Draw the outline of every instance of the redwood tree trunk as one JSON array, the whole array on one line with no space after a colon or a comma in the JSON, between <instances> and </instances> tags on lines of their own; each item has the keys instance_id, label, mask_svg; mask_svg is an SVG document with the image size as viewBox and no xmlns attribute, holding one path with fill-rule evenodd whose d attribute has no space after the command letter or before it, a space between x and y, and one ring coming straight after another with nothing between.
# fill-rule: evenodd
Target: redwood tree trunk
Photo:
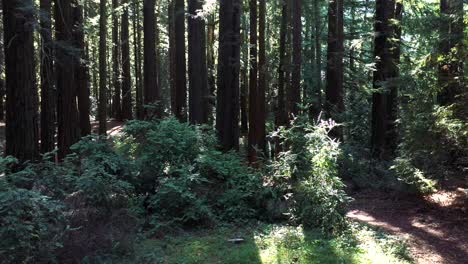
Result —
<instances>
[{"instance_id":1,"label":"redwood tree trunk","mask_svg":"<svg viewBox=\"0 0 468 264\"><path fill-rule=\"evenodd\" d=\"M254 163L257 159L257 155L256 150L258 147L257 137L256 133L258 133L257 113L258 93L258 73L257 50L257 0L249 0L250 20L250 32L249 45L250 49L249 66L250 71L249 74L249 110L248 149L248 156L249 162Z\"/></svg>"},{"instance_id":2,"label":"redwood tree trunk","mask_svg":"<svg viewBox=\"0 0 468 264\"><path fill-rule=\"evenodd\" d=\"M241 26L242 30L241 35L241 54L242 66L240 70L240 123L241 121L240 132L242 136L249 134L248 133L248 90L249 82L248 73L250 65L249 62L249 52L248 33L247 18L245 14L242 9L241 20Z\"/></svg>"},{"instance_id":3,"label":"redwood tree trunk","mask_svg":"<svg viewBox=\"0 0 468 264\"><path fill-rule=\"evenodd\" d=\"M175 93L175 111L174 113L177 118L182 121L186 121L187 117L187 98L186 75L186 68L185 45L185 9L184 0L174 0L174 26L175 48L175 86L176 84Z\"/></svg>"},{"instance_id":4,"label":"redwood tree trunk","mask_svg":"<svg viewBox=\"0 0 468 264\"><path fill-rule=\"evenodd\" d=\"M219 35L218 74L217 113L216 126L220 143L223 150L226 151L239 148L239 79L240 57L240 16L242 5L240 0L225 0L220 2L220 13L219 17L220 21Z\"/></svg>"},{"instance_id":5,"label":"redwood tree trunk","mask_svg":"<svg viewBox=\"0 0 468 264\"><path fill-rule=\"evenodd\" d=\"M190 121L193 124L203 124L208 122L208 98L209 94L208 87L208 76L206 60L205 29L205 24L204 20L199 12L201 12L203 7L203 2L199 0L189 0L188 7L189 16L188 19L188 46L189 68L189 79L190 95L189 99Z\"/></svg>"},{"instance_id":6,"label":"redwood tree trunk","mask_svg":"<svg viewBox=\"0 0 468 264\"><path fill-rule=\"evenodd\" d=\"M70 153L70 146L79 141L80 135L79 117L76 98L77 94L76 61L73 54L68 50L75 47L74 43L73 30L74 20L72 0L55 1L55 19L56 39L63 45L57 46L56 53L56 68L58 100L57 110L58 128L58 137L59 159L63 159L66 155Z\"/></svg>"},{"instance_id":7,"label":"redwood tree trunk","mask_svg":"<svg viewBox=\"0 0 468 264\"><path fill-rule=\"evenodd\" d=\"M293 52L292 73L291 80L290 103L290 113L291 117L299 115L299 106L301 99L301 76L302 54L302 23L301 19L302 15L302 5L301 0L293 0L293 14L292 18L293 26Z\"/></svg>"},{"instance_id":8,"label":"redwood tree trunk","mask_svg":"<svg viewBox=\"0 0 468 264\"><path fill-rule=\"evenodd\" d=\"M161 117L162 113L160 90L158 83L158 74L156 64L157 59L156 46L156 27L155 4L155 0L144 0L143 12L144 18L144 84L144 103L152 108L150 109L145 109L145 117L148 119Z\"/></svg>"},{"instance_id":9,"label":"redwood tree trunk","mask_svg":"<svg viewBox=\"0 0 468 264\"><path fill-rule=\"evenodd\" d=\"M114 92L112 102L112 115L118 120L122 120L121 107L121 93L120 70L120 54L119 31L119 21L116 9L118 8L119 2L118 0L112 0L112 52L112 80L113 88Z\"/></svg>"},{"instance_id":10,"label":"redwood tree trunk","mask_svg":"<svg viewBox=\"0 0 468 264\"><path fill-rule=\"evenodd\" d=\"M136 117L140 120L144 119L143 94L144 94L143 89L143 82L141 62L141 39L140 16L139 0L134 0L134 6L133 4L134 10L133 31L134 45L135 69L136 91Z\"/></svg>"},{"instance_id":11,"label":"redwood tree trunk","mask_svg":"<svg viewBox=\"0 0 468 264\"><path fill-rule=\"evenodd\" d=\"M51 152L55 147L55 113L56 107L54 94L53 90L54 86L53 57L52 27L51 25L52 19L51 15L52 11L52 0L40 0L40 13L41 11L40 21L41 31L40 29L41 39L41 66L40 70L41 84L41 134L41 153Z\"/></svg>"},{"instance_id":12,"label":"redwood tree trunk","mask_svg":"<svg viewBox=\"0 0 468 264\"><path fill-rule=\"evenodd\" d=\"M99 135L106 135L107 131L107 54L106 45L107 25L106 8L107 0L100 0L100 18L99 49L99 100L98 109L99 131Z\"/></svg>"},{"instance_id":13,"label":"redwood tree trunk","mask_svg":"<svg viewBox=\"0 0 468 264\"><path fill-rule=\"evenodd\" d=\"M122 63L122 105L121 109L122 119L127 120L132 119L132 105L131 82L130 48L129 27L129 21L128 0L123 0L122 2L123 6L124 4L121 22L121 41Z\"/></svg>"},{"instance_id":14,"label":"redwood tree trunk","mask_svg":"<svg viewBox=\"0 0 468 264\"><path fill-rule=\"evenodd\" d=\"M329 1L328 14L329 19L328 24L328 41L327 58L326 87L326 97L325 108L328 116L336 120L339 119L339 115L344 112L344 92L343 88L344 74L343 57L344 59L344 42L343 13L343 0L333 0ZM333 129L333 137L342 138L341 130Z\"/></svg>"},{"instance_id":15,"label":"redwood tree trunk","mask_svg":"<svg viewBox=\"0 0 468 264\"><path fill-rule=\"evenodd\" d=\"M78 102L79 118L81 134L82 137L89 135L91 133L90 116L90 108L91 104L90 99L90 92L88 72L87 64L89 63L85 49L84 23L83 6L77 1L73 7L74 17L74 38L75 46L78 51L78 57L74 58L76 62L75 69L77 90Z\"/></svg>"},{"instance_id":16,"label":"redwood tree trunk","mask_svg":"<svg viewBox=\"0 0 468 264\"><path fill-rule=\"evenodd\" d=\"M33 0L11 0L9 1L3 1L3 11L4 35L5 43L9 43L5 47L5 65L7 98L6 103L6 141L5 154L13 156L23 161L35 159L38 155L38 137L37 90L35 81L33 36L34 28L34 15L30 8L33 4Z\"/></svg>"},{"instance_id":17,"label":"redwood tree trunk","mask_svg":"<svg viewBox=\"0 0 468 264\"><path fill-rule=\"evenodd\" d=\"M371 145L373 158L385 160L391 158L397 145L390 143L394 140L394 136L390 131L395 121L391 111L396 111L396 87L394 84L396 78L395 73L396 66L395 54L391 51L394 47L391 38L393 39L394 29L391 25L391 19L395 19L395 0L389 1L378 0L376 3L374 58L376 58L376 71L374 71L373 84L374 89L378 89L387 88L382 91L374 92L372 100L372 126Z\"/></svg>"}]
</instances>

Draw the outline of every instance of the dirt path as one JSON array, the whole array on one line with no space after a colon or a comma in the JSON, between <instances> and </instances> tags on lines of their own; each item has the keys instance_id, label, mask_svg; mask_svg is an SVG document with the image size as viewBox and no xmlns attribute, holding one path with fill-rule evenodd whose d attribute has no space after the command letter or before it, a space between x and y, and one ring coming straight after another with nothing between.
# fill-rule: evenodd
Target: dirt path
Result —
<instances>
[{"instance_id":1,"label":"dirt path","mask_svg":"<svg viewBox=\"0 0 468 264\"><path fill-rule=\"evenodd\" d=\"M351 203L347 217L374 226L379 227L388 232L406 239L413 257L417 263L426 264L444 263L453 264L468 263L468 197L466 191L466 184L462 182L431 195L424 197L393 195L372 191L357 193L353 196L356 200Z\"/></svg>"}]
</instances>

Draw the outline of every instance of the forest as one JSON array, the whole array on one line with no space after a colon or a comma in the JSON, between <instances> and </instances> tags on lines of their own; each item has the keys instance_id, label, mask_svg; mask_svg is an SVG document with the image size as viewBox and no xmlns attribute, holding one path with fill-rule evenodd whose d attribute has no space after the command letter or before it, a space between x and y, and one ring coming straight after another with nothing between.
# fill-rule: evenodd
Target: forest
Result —
<instances>
[{"instance_id":1,"label":"forest","mask_svg":"<svg viewBox=\"0 0 468 264\"><path fill-rule=\"evenodd\" d=\"M0 264L84 263L249 264L376 263L466 263L468 256L468 92L466 79L468 4L462 0L51 0L1 0L0 20L0 95Z\"/></svg>"}]
</instances>

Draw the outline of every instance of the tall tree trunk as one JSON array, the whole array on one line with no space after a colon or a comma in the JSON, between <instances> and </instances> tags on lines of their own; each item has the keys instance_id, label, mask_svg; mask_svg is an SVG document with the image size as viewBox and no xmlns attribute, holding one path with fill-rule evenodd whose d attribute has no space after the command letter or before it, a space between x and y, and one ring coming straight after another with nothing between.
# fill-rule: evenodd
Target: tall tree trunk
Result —
<instances>
[{"instance_id":1,"label":"tall tree trunk","mask_svg":"<svg viewBox=\"0 0 468 264\"><path fill-rule=\"evenodd\" d=\"M250 163L256 162L257 158L257 153L256 149L258 148L257 135L258 131L257 127L258 125L256 115L257 115L258 93L258 72L257 49L257 43L258 39L257 32L257 0L249 0L250 22L250 32L249 45L250 49L249 66L250 71L249 74L249 110L248 149L248 157Z\"/></svg>"},{"instance_id":2,"label":"tall tree trunk","mask_svg":"<svg viewBox=\"0 0 468 264\"><path fill-rule=\"evenodd\" d=\"M185 9L184 0L174 0L174 26L175 48L175 83L176 86L175 91L176 91L175 98L175 115L178 119L182 121L186 121L187 117L187 98L186 75L186 68L185 45Z\"/></svg>"},{"instance_id":3,"label":"tall tree trunk","mask_svg":"<svg viewBox=\"0 0 468 264\"><path fill-rule=\"evenodd\" d=\"M70 146L79 141L80 137L79 116L76 97L77 93L76 62L74 55L69 50L75 48L73 33L74 20L73 11L73 4L72 0L66 0L62 1L56 1L55 6L55 19L56 39L61 45L56 48L56 60L57 66L56 68L58 100L57 110L58 128L58 145L59 151L58 153L59 159L63 159L66 155L70 153Z\"/></svg>"},{"instance_id":4,"label":"tall tree trunk","mask_svg":"<svg viewBox=\"0 0 468 264\"><path fill-rule=\"evenodd\" d=\"M117 13L117 9L119 6L119 0L112 0L112 53L112 81L114 93L112 98L112 116L116 118L116 119L120 121L122 120L121 105L121 92L120 69L120 53L119 30L119 21Z\"/></svg>"},{"instance_id":5,"label":"tall tree trunk","mask_svg":"<svg viewBox=\"0 0 468 264\"><path fill-rule=\"evenodd\" d=\"M6 102L6 141L5 154L14 156L21 161L31 160L37 158L38 154L38 116L37 91L34 68L34 51L33 42L34 22L33 4L32 0L12 0L3 2L4 41L9 44L5 46L5 62L6 84L7 97Z\"/></svg>"},{"instance_id":6,"label":"tall tree trunk","mask_svg":"<svg viewBox=\"0 0 468 264\"><path fill-rule=\"evenodd\" d=\"M208 122L208 98L209 94L208 89L208 76L206 58L205 22L201 14L203 7L203 2L200 0L189 0L188 7L189 16L188 17L188 46L189 68L189 78L190 96L189 100L190 120L191 124L204 124Z\"/></svg>"},{"instance_id":7,"label":"tall tree trunk","mask_svg":"<svg viewBox=\"0 0 468 264\"><path fill-rule=\"evenodd\" d=\"M393 98L391 94L393 89L391 84L394 80L394 58L392 52L393 45L391 40L393 32L393 28L390 24L390 20L394 18L395 10L395 0L389 1L378 0L376 4L374 52L374 58L376 58L376 70L373 77L373 88L379 91L373 93L372 102L372 132L371 140L372 156L376 159L389 159L392 155L393 151L389 145L389 135L388 131L391 127L392 122L389 110L396 106Z\"/></svg>"},{"instance_id":8,"label":"tall tree trunk","mask_svg":"<svg viewBox=\"0 0 468 264\"><path fill-rule=\"evenodd\" d=\"M344 47L343 8L343 0L333 0L329 1L328 14L329 19L328 24L328 39L327 58L326 89L326 99L325 106L328 116L336 120L344 110L344 92L343 88L344 74L343 57L344 59ZM334 128L333 137L342 138L342 131Z\"/></svg>"},{"instance_id":9,"label":"tall tree trunk","mask_svg":"<svg viewBox=\"0 0 468 264\"><path fill-rule=\"evenodd\" d=\"M447 106L456 102L457 97L463 93L464 86L463 63L464 63L463 58L456 58L457 54L463 54L464 26L464 17L463 0L440 0L440 5L441 19L439 33L440 44L439 45L439 53L443 58L442 62L439 64L438 73L438 81L439 85L442 89L438 96L438 100L439 104Z\"/></svg>"},{"instance_id":10,"label":"tall tree trunk","mask_svg":"<svg viewBox=\"0 0 468 264\"><path fill-rule=\"evenodd\" d=\"M131 69L130 48L129 25L129 21L128 0L122 0L123 10L121 22L121 37L122 69L122 105L121 109L122 119L127 120L132 119L132 105L131 82Z\"/></svg>"},{"instance_id":11,"label":"tall tree trunk","mask_svg":"<svg viewBox=\"0 0 468 264\"><path fill-rule=\"evenodd\" d=\"M51 15L52 11L52 0L40 0L40 24L41 28L40 32L41 36L41 66L40 70L41 82L41 122L40 120L41 128L41 153L51 152L55 147L55 113L56 107L54 94L53 90L54 86L53 57L52 26L52 19Z\"/></svg>"},{"instance_id":12,"label":"tall tree trunk","mask_svg":"<svg viewBox=\"0 0 468 264\"><path fill-rule=\"evenodd\" d=\"M90 109L91 105L90 98L90 92L88 72L88 60L85 48L84 21L83 7L81 3L75 0L73 8L74 22L74 40L78 55L75 58L75 71L78 101L79 118L81 135L83 137L88 135L91 133L90 114Z\"/></svg>"},{"instance_id":13,"label":"tall tree trunk","mask_svg":"<svg viewBox=\"0 0 468 264\"><path fill-rule=\"evenodd\" d=\"M313 105L311 110L314 118L318 117L322 109L322 58L321 35L321 27L322 25L320 0L313 0L314 16L314 24L315 58L314 74L316 83L314 95L314 100L315 104Z\"/></svg>"},{"instance_id":14,"label":"tall tree trunk","mask_svg":"<svg viewBox=\"0 0 468 264\"><path fill-rule=\"evenodd\" d=\"M278 92L276 105L275 124L276 128L287 125L287 110L285 96L285 85L287 57L286 50L287 34L288 12L288 0L282 0L282 7L280 29L279 56L278 79ZM277 138L275 144L276 154L282 151L281 145L281 141Z\"/></svg>"},{"instance_id":15,"label":"tall tree trunk","mask_svg":"<svg viewBox=\"0 0 468 264\"><path fill-rule=\"evenodd\" d=\"M258 74L258 81L257 106L256 110L257 114L257 143L258 149L262 151L266 151L266 103L267 73L266 48L266 0L259 0L259 41Z\"/></svg>"},{"instance_id":16,"label":"tall tree trunk","mask_svg":"<svg viewBox=\"0 0 468 264\"><path fill-rule=\"evenodd\" d=\"M158 75L156 63L157 59L156 46L156 25L155 4L155 0L144 0L143 12L144 18L144 84L144 104L151 107L151 109L145 109L145 117L148 119L161 117L162 113L161 98L160 88L158 84Z\"/></svg>"},{"instance_id":17,"label":"tall tree trunk","mask_svg":"<svg viewBox=\"0 0 468 264\"><path fill-rule=\"evenodd\" d=\"M144 119L143 94L144 95L142 82L143 82L141 63L141 39L140 16L140 11L139 0L135 0L133 5L134 9L133 31L134 45L135 69L136 91L136 117L140 120Z\"/></svg>"},{"instance_id":18,"label":"tall tree trunk","mask_svg":"<svg viewBox=\"0 0 468 264\"><path fill-rule=\"evenodd\" d=\"M215 60L215 42L216 20L215 22L216 15L214 10L212 13L208 15L207 34L207 58L208 78L208 82L209 90L210 94L208 99L209 107L209 121L211 125L213 118L213 107L216 103L215 97L216 85L216 79L215 75L216 71Z\"/></svg>"},{"instance_id":19,"label":"tall tree trunk","mask_svg":"<svg viewBox=\"0 0 468 264\"><path fill-rule=\"evenodd\" d=\"M240 123L241 121L240 132L242 136L247 135L248 131L248 87L249 83L248 72L250 67L249 60L249 49L248 34L247 17L244 11L241 9L241 26L242 30L241 35L241 46L242 66L240 69Z\"/></svg>"},{"instance_id":20,"label":"tall tree trunk","mask_svg":"<svg viewBox=\"0 0 468 264\"><path fill-rule=\"evenodd\" d=\"M176 88L177 88L176 81L177 76L176 69L176 59L175 52L176 54L175 35L175 19L174 4L174 0L170 0L168 8L168 37L169 45L168 49L169 57L169 74L170 96L171 112L175 115L177 111L176 96L177 93Z\"/></svg>"},{"instance_id":21,"label":"tall tree trunk","mask_svg":"<svg viewBox=\"0 0 468 264\"><path fill-rule=\"evenodd\" d=\"M239 80L240 58L240 16L242 5L240 0L226 0L220 2L220 13L219 17L220 21L219 35L218 74L217 112L216 125L221 146L224 151L239 148Z\"/></svg>"},{"instance_id":22,"label":"tall tree trunk","mask_svg":"<svg viewBox=\"0 0 468 264\"><path fill-rule=\"evenodd\" d=\"M98 109L99 131L99 135L106 135L107 131L107 44L106 46L107 25L106 8L107 0L100 0L100 14L99 47L99 98Z\"/></svg>"},{"instance_id":23,"label":"tall tree trunk","mask_svg":"<svg viewBox=\"0 0 468 264\"><path fill-rule=\"evenodd\" d=\"M389 91L387 105L387 112L388 126L386 136L386 144L390 157L395 157L398 144L398 128L397 124L398 114L398 86L400 72L399 70L401 47L402 24L403 4L399 1L395 1L393 8L394 11L392 16L393 20L391 23L391 34L392 34L390 42L391 48L390 47L391 64L389 65L390 69L390 78L388 82Z\"/></svg>"},{"instance_id":24,"label":"tall tree trunk","mask_svg":"<svg viewBox=\"0 0 468 264\"><path fill-rule=\"evenodd\" d=\"M299 105L301 101L301 77L302 55L302 19L301 21L302 13L302 5L301 0L293 0L293 13L292 17L293 37L293 60L292 65L291 86L290 97L289 101L290 105L290 117L299 115Z\"/></svg>"}]
</instances>

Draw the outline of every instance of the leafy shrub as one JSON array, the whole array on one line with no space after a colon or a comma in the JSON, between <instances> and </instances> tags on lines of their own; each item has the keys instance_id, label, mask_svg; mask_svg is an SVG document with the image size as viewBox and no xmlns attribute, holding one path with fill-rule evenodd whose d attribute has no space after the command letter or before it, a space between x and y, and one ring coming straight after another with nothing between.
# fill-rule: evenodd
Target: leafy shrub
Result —
<instances>
[{"instance_id":1,"label":"leafy shrub","mask_svg":"<svg viewBox=\"0 0 468 264\"><path fill-rule=\"evenodd\" d=\"M437 191L436 188L436 181L427 178L421 170L413 166L410 160L401 158L399 158L394 161L394 165L390 167L396 174L399 180L406 184L411 189L415 189L415 191L424 194L433 192Z\"/></svg>"},{"instance_id":2,"label":"leafy shrub","mask_svg":"<svg viewBox=\"0 0 468 264\"><path fill-rule=\"evenodd\" d=\"M137 177L137 190L139 194L145 196L145 205L150 215L152 226L157 229L164 227L183 225L211 224L219 220L229 221L252 218L257 215L258 194L262 185L262 178L251 171L242 161L241 157L234 153L223 153L217 150L216 137L210 130L180 122L173 118L157 121L133 121L128 124L123 135L116 144L119 152L133 160Z\"/></svg>"},{"instance_id":3,"label":"leafy shrub","mask_svg":"<svg viewBox=\"0 0 468 264\"><path fill-rule=\"evenodd\" d=\"M62 204L53 200L34 191L14 187L10 186L2 180L2 185L0 192L0 263L52 263L56 262L56 254L58 249L62 247L62 237L66 228Z\"/></svg>"},{"instance_id":4,"label":"leafy shrub","mask_svg":"<svg viewBox=\"0 0 468 264\"><path fill-rule=\"evenodd\" d=\"M335 123L322 121L317 126L310 125L306 117L299 116L293 123L290 129L284 129L279 134L282 138L284 145L289 146L289 150L280 154L277 161L272 164L275 179L279 179L285 194L291 196L295 205L292 212L293 217L297 219L307 226L318 226L328 231L341 229L345 223L344 206L349 199L344 192L344 184L338 176L338 164L337 160L341 153L337 142L328 136L329 132L335 127Z\"/></svg>"}]
</instances>

